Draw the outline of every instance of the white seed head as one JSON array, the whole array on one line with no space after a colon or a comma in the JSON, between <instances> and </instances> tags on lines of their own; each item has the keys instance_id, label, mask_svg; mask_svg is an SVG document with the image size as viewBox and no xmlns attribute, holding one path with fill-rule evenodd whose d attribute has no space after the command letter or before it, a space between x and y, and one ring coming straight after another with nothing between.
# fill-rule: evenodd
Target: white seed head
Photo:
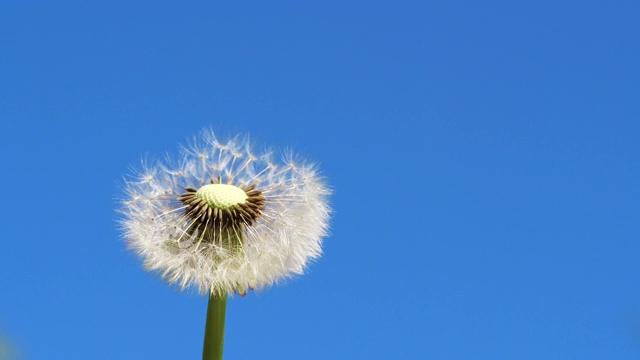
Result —
<instances>
[{"instance_id":1,"label":"white seed head","mask_svg":"<svg viewBox=\"0 0 640 360\"><path fill-rule=\"evenodd\" d=\"M121 223L126 241L144 260L145 269L160 272L169 283L177 284L182 288L195 288L201 293L230 294L234 292L244 294L249 289L259 289L286 278L303 273L309 262L321 255L322 238L327 235L330 210L327 202L330 192L313 165L297 160L290 154L279 159L273 159L270 152L256 152L246 138L236 138L222 143L211 131L205 131L188 146L183 147L178 159L144 166L140 173L125 182L125 196L120 211L123 216Z\"/></svg>"}]
</instances>

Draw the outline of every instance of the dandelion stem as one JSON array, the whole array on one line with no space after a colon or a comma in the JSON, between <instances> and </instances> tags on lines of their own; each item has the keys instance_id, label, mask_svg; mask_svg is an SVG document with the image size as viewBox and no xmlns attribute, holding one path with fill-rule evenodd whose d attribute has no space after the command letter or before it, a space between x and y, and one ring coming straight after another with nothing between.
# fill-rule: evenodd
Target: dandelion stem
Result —
<instances>
[{"instance_id":1,"label":"dandelion stem","mask_svg":"<svg viewBox=\"0 0 640 360\"><path fill-rule=\"evenodd\" d=\"M203 354L203 360L221 360L223 352L226 307L227 295L221 295L211 294L209 298L206 321Z\"/></svg>"}]
</instances>

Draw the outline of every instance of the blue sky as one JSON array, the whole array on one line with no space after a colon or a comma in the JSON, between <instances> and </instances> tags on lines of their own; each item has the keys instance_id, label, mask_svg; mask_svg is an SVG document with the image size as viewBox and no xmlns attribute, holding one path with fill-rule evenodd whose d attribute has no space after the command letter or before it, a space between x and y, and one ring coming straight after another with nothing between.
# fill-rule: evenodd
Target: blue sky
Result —
<instances>
[{"instance_id":1,"label":"blue sky","mask_svg":"<svg viewBox=\"0 0 640 360\"><path fill-rule=\"evenodd\" d=\"M63 2L3 2L0 6L0 139L5 197L0 230L0 334L23 359L199 359L207 299L166 285L157 275L144 272L139 259L127 250L115 223L119 183L143 157L177 152L178 145L208 126L224 136L248 132L257 143L293 150L318 163L333 189L331 235L325 241L324 256L310 267L306 275L270 289L231 300L227 308L226 359L637 359L640 355L639 164L640 5L636 2L355 2L247 2Z\"/></svg>"}]
</instances>

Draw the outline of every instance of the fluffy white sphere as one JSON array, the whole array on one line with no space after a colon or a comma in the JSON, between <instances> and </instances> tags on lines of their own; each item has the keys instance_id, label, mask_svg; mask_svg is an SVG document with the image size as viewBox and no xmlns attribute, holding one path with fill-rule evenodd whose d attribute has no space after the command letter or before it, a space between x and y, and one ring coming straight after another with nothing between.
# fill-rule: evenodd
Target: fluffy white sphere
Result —
<instances>
[{"instance_id":1,"label":"fluffy white sphere","mask_svg":"<svg viewBox=\"0 0 640 360\"><path fill-rule=\"evenodd\" d=\"M205 131L188 146L182 147L179 158L150 165L143 165L143 169L125 182L125 196L120 211L123 216L121 223L126 241L144 260L145 269L159 271L169 283L177 283L182 288L193 287L201 293L226 294L237 292L244 294L247 289L260 288L296 274L302 274L309 261L320 256L322 239L327 233L330 210L327 201L330 192L314 166L296 159L291 153L274 161L270 152L254 152L247 137L238 137L226 142L220 142L211 131ZM186 189L198 189L210 183L223 183L246 189L252 185L265 202L254 221L244 221L232 231L239 232L240 244L235 248L212 235L210 240L203 236L208 231L212 234L225 232L218 225L206 223L207 231L193 230L206 225L199 218L189 215L185 203L180 200Z\"/></svg>"}]
</instances>

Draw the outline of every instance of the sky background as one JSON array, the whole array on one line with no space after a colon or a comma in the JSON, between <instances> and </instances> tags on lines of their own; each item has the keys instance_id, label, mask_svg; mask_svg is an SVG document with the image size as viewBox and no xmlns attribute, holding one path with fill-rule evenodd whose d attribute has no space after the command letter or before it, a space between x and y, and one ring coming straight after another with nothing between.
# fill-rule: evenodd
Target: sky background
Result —
<instances>
[{"instance_id":1,"label":"sky background","mask_svg":"<svg viewBox=\"0 0 640 360\"><path fill-rule=\"evenodd\" d=\"M200 359L207 298L166 285L157 274L143 272L140 259L127 249L116 224L120 184L145 155L176 154L179 145L209 126L223 137L248 132L256 143L295 151L318 165L334 191L331 201L334 212L323 255L304 276L243 298L235 297L228 304L225 359L638 359L640 355L640 141L640 3L636 1L428 2L323 1L319 2L168 2L5 1L0 4L0 181L6 194L0 217L0 334L20 359Z\"/></svg>"}]
</instances>

